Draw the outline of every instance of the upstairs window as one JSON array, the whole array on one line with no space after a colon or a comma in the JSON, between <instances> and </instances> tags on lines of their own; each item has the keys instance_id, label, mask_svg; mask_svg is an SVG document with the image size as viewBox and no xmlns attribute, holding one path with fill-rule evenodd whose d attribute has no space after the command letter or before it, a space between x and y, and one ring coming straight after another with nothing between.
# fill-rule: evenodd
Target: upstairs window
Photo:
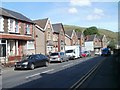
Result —
<instances>
[{"instance_id":1,"label":"upstairs window","mask_svg":"<svg viewBox=\"0 0 120 90\"><path fill-rule=\"evenodd\" d=\"M19 24L17 20L15 23L15 32L18 33L19 33Z\"/></svg>"},{"instance_id":2,"label":"upstairs window","mask_svg":"<svg viewBox=\"0 0 120 90\"><path fill-rule=\"evenodd\" d=\"M2 16L0 16L0 32L1 32L5 31L3 29L3 20L4 20Z\"/></svg>"},{"instance_id":3,"label":"upstairs window","mask_svg":"<svg viewBox=\"0 0 120 90\"><path fill-rule=\"evenodd\" d=\"M11 32L15 32L15 20L11 19L8 19L8 31Z\"/></svg>"},{"instance_id":4,"label":"upstairs window","mask_svg":"<svg viewBox=\"0 0 120 90\"><path fill-rule=\"evenodd\" d=\"M30 24L25 24L25 34L31 34L30 31Z\"/></svg>"}]
</instances>

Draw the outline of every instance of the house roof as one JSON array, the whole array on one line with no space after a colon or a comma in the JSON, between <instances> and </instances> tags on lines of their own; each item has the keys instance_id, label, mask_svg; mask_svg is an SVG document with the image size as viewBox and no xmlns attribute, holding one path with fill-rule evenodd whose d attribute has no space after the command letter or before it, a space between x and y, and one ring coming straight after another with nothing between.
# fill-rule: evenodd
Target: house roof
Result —
<instances>
[{"instance_id":1,"label":"house roof","mask_svg":"<svg viewBox=\"0 0 120 90\"><path fill-rule=\"evenodd\" d=\"M73 30L65 30L65 32L70 38L72 35Z\"/></svg>"},{"instance_id":2,"label":"house roof","mask_svg":"<svg viewBox=\"0 0 120 90\"><path fill-rule=\"evenodd\" d=\"M33 23L32 20L31 20L22 14L19 13L14 11L3 8L0 7L0 15L13 18L15 19L24 21L28 22Z\"/></svg>"},{"instance_id":3,"label":"house roof","mask_svg":"<svg viewBox=\"0 0 120 90\"><path fill-rule=\"evenodd\" d=\"M76 33L79 39L80 38L81 38L82 33L80 32L76 32Z\"/></svg>"},{"instance_id":4,"label":"house roof","mask_svg":"<svg viewBox=\"0 0 120 90\"><path fill-rule=\"evenodd\" d=\"M44 18L46 19L42 19L34 20L34 24L35 23L41 27L43 29L44 29L48 20L48 18Z\"/></svg>"},{"instance_id":5,"label":"house roof","mask_svg":"<svg viewBox=\"0 0 120 90\"><path fill-rule=\"evenodd\" d=\"M52 24L52 25L54 32L59 33L61 32L59 31L63 28L62 23L58 23L56 24Z\"/></svg>"},{"instance_id":6,"label":"house roof","mask_svg":"<svg viewBox=\"0 0 120 90\"><path fill-rule=\"evenodd\" d=\"M102 40L104 36L105 35L101 35L99 36L98 36L101 41L102 41Z\"/></svg>"},{"instance_id":7,"label":"house roof","mask_svg":"<svg viewBox=\"0 0 120 90\"><path fill-rule=\"evenodd\" d=\"M86 37L86 41L93 41L96 35L87 35Z\"/></svg>"}]
</instances>

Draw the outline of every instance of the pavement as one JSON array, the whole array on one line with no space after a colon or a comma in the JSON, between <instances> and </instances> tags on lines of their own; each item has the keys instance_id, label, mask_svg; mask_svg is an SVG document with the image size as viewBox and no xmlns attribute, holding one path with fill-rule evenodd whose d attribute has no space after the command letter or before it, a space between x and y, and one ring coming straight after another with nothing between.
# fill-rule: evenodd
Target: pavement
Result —
<instances>
[{"instance_id":1,"label":"pavement","mask_svg":"<svg viewBox=\"0 0 120 90\"><path fill-rule=\"evenodd\" d=\"M120 88L120 81L119 77L120 79L120 74L118 72L119 69L117 65L116 58L113 56L111 56L107 58L106 59L103 64L100 68L96 73L94 77L90 80L89 81L86 87L89 88Z\"/></svg>"}]
</instances>

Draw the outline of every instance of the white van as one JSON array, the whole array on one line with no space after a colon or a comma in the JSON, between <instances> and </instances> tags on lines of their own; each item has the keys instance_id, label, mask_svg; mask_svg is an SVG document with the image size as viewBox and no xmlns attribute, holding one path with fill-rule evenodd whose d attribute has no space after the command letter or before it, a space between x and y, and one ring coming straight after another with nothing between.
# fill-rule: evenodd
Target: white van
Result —
<instances>
[{"instance_id":1,"label":"white van","mask_svg":"<svg viewBox=\"0 0 120 90\"><path fill-rule=\"evenodd\" d=\"M70 58L68 59L75 59L80 57L80 45L75 45L73 46L65 46L65 51L66 55Z\"/></svg>"}]
</instances>

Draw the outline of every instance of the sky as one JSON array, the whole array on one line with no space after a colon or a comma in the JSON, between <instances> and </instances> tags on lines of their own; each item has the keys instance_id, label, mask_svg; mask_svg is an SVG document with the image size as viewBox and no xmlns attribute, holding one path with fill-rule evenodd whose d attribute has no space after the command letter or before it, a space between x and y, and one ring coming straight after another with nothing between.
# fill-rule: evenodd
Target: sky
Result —
<instances>
[{"instance_id":1,"label":"sky","mask_svg":"<svg viewBox=\"0 0 120 90\"><path fill-rule=\"evenodd\" d=\"M32 20L40 19L49 18L52 24L57 23L62 23L68 25L74 25L82 27L88 27L95 26L98 28L107 29L111 31L118 32L118 0L106 0L102 1L102 0L98 2L97 0L71 0L67 1L63 0L58 2L58 0L57 1L53 0L48 0L50 1L44 0L33 0L35 1L27 0L28 1L22 0L17 0L19 1L11 0L3 0L5 1L1 1L0 7L1 7L15 11L20 13L24 15Z\"/></svg>"}]
</instances>

